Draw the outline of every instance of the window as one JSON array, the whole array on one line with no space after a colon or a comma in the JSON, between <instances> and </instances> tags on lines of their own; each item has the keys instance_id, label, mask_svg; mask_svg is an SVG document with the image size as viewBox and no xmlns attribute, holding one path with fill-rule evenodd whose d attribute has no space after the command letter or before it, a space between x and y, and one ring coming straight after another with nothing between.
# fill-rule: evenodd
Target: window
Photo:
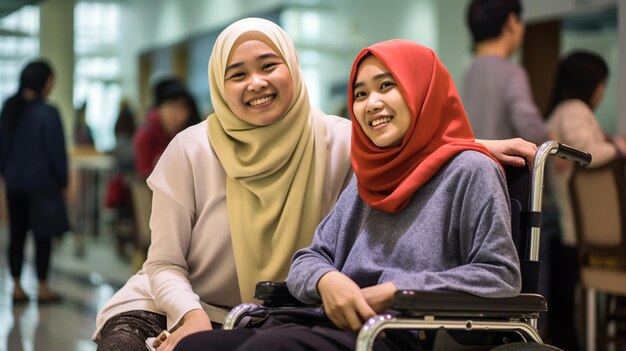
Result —
<instances>
[{"instance_id":1,"label":"window","mask_svg":"<svg viewBox=\"0 0 626 351\"><path fill-rule=\"evenodd\" d=\"M39 52L39 9L35 6L25 6L5 17L0 19L0 101L4 102L7 98L16 92L19 84L19 76L21 71L27 60L37 56Z\"/></svg>"},{"instance_id":2,"label":"window","mask_svg":"<svg viewBox=\"0 0 626 351\"><path fill-rule=\"evenodd\" d=\"M74 96L74 106L77 111L85 106L85 121L90 128L96 149L103 151L110 150L115 144L115 139L113 131L117 116L121 96L120 77L120 64L117 45L120 35L120 4L115 2L89 2L78 2L75 7L74 20L75 75Z\"/></svg>"}]
</instances>

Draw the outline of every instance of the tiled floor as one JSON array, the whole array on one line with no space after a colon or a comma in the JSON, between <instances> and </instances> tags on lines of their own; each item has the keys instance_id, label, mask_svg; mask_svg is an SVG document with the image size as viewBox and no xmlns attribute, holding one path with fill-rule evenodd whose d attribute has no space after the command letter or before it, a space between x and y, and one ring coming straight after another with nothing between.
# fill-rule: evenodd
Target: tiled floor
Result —
<instances>
[{"instance_id":1,"label":"tiled floor","mask_svg":"<svg viewBox=\"0 0 626 351\"><path fill-rule=\"evenodd\" d=\"M68 234L54 246L49 282L52 288L63 295L63 302L41 306L35 301L23 304L13 305L11 297L13 283L8 267L6 250L8 235L6 228L0 226L0 351L91 351L96 349L96 345L90 340L95 327L96 312L106 301L126 280L132 273L130 260L117 256L110 233L102 232L99 238L85 237L82 253L78 248L76 237ZM29 296L36 294L37 281L32 258L32 245L29 241L27 249L27 256L22 277L23 286Z\"/></svg>"}]
</instances>

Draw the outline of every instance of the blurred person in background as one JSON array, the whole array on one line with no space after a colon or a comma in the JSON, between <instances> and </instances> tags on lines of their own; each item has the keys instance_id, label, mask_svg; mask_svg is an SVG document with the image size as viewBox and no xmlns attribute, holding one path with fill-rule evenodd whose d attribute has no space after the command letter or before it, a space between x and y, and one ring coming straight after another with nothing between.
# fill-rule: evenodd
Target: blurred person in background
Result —
<instances>
[{"instance_id":1,"label":"blurred person in background","mask_svg":"<svg viewBox=\"0 0 626 351\"><path fill-rule=\"evenodd\" d=\"M61 297L50 289L47 281L53 238L60 236L69 229L65 203L65 193L68 181L68 164L62 123L58 110L46 102L54 83L54 75L51 67L45 60L37 60L27 64L21 73L18 91L4 102L0 115L0 172L5 179L10 227L10 235L8 256L10 269L15 285L13 296L13 302L26 302L28 298L20 283L23 263L26 234L31 229L34 236L36 256L36 271L39 282L37 299L41 303L58 301Z\"/></svg>"},{"instance_id":2,"label":"blurred person in background","mask_svg":"<svg viewBox=\"0 0 626 351\"><path fill-rule=\"evenodd\" d=\"M148 112L143 126L138 129L134 137L135 155L135 169L138 176L145 178L149 176L166 147L176 134L188 127L198 123L200 119L195 100L185 86L177 78L165 78L156 83L154 90L154 97L155 105Z\"/></svg>"},{"instance_id":3,"label":"blurred person in background","mask_svg":"<svg viewBox=\"0 0 626 351\"><path fill-rule=\"evenodd\" d=\"M626 155L626 139L622 136L609 136L602 129L594 113L604 97L609 70L604 59L593 53L585 51L576 51L561 59L557 69L550 106L548 124L558 141L591 153L593 159L588 167L592 168L601 166ZM577 311L575 300L575 293L578 280L579 269L575 227L568 186L573 164L550 164L548 171L549 179L560 216L561 236L553 238L550 255L552 258L550 288L550 321L547 332L550 343L567 350L575 350L579 348L577 335L581 336L575 326Z\"/></svg>"},{"instance_id":4,"label":"blurred person in background","mask_svg":"<svg viewBox=\"0 0 626 351\"><path fill-rule=\"evenodd\" d=\"M106 207L113 210L115 215L113 228L118 241L118 252L121 256L125 256L125 243L135 241L135 228L133 212L133 205L131 195L130 184L131 178L134 174L134 153L133 138L136 128L134 114L126 100L122 99L120 103L119 111L114 130L116 141L115 146L110 152L114 159L114 166L113 173L108 180L105 195L105 203Z\"/></svg>"},{"instance_id":5,"label":"blurred person in background","mask_svg":"<svg viewBox=\"0 0 626 351\"><path fill-rule=\"evenodd\" d=\"M136 129L135 116L127 100L123 99L121 100L118 116L114 128L116 142L115 146L111 152L116 161L116 170L125 173L130 174L134 173L134 152L132 142Z\"/></svg>"},{"instance_id":6,"label":"blurred person in background","mask_svg":"<svg viewBox=\"0 0 626 351\"><path fill-rule=\"evenodd\" d=\"M74 142L75 146L78 146L92 148L94 147L94 143L93 134L90 127L87 123L87 104L85 101L76 111L76 117L74 127Z\"/></svg>"},{"instance_id":7,"label":"blurred person in background","mask_svg":"<svg viewBox=\"0 0 626 351\"><path fill-rule=\"evenodd\" d=\"M476 137L483 139L505 139L517 137L539 144L549 139L549 133L538 108L533 100L526 72L522 67L510 61L511 56L517 51L523 41L525 26L521 19L522 6L520 0L473 0L468 8L467 21L473 38L475 58L465 73L462 91L462 100Z\"/></svg>"}]
</instances>

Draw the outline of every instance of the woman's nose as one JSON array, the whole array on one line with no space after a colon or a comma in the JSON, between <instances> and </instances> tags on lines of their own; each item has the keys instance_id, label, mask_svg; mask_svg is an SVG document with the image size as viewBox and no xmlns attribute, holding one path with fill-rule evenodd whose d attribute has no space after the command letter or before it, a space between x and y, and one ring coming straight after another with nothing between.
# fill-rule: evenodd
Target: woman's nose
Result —
<instances>
[{"instance_id":1,"label":"woman's nose","mask_svg":"<svg viewBox=\"0 0 626 351\"><path fill-rule=\"evenodd\" d=\"M377 95L373 94L367 99L366 111L368 114L372 114L377 112L381 110L383 108L383 104L382 102Z\"/></svg>"},{"instance_id":2,"label":"woman's nose","mask_svg":"<svg viewBox=\"0 0 626 351\"><path fill-rule=\"evenodd\" d=\"M252 92L261 90L267 87L268 84L266 79L263 77L259 75L252 75L251 79L248 85L248 91Z\"/></svg>"}]
</instances>

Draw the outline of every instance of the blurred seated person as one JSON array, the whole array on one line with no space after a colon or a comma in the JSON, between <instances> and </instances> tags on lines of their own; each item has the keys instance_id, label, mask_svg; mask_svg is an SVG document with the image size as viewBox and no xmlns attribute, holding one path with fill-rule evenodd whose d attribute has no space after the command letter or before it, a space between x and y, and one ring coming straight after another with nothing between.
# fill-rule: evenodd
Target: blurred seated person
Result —
<instances>
[{"instance_id":1,"label":"blurred seated person","mask_svg":"<svg viewBox=\"0 0 626 351\"><path fill-rule=\"evenodd\" d=\"M608 75L608 67L604 59L596 54L585 51L576 51L561 60L557 69L550 107L550 113L548 121L550 128L560 142L576 147L591 153L593 158L590 167L598 167L608 163L616 158L626 154L626 139L621 135L610 136L603 130L594 113L604 97ZM568 180L571 175L572 163L566 166L552 167L550 175L557 197L561 218L561 222L563 234L562 243L568 246L576 246L576 240L572 215L569 208L569 195L567 189Z\"/></svg>"},{"instance_id":2,"label":"blurred seated person","mask_svg":"<svg viewBox=\"0 0 626 351\"><path fill-rule=\"evenodd\" d=\"M125 254L125 244L133 241L135 237L133 211L132 203L130 193L130 178L134 173L134 155L133 138L136 128L134 114L129 105L127 99L122 99L114 129L115 137L115 146L109 153L114 159L114 166L113 173L108 179L105 196L105 203L106 207L113 210L115 215L113 224L114 232L118 241L118 251L123 257Z\"/></svg>"},{"instance_id":3,"label":"blurred seated person","mask_svg":"<svg viewBox=\"0 0 626 351\"><path fill-rule=\"evenodd\" d=\"M92 148L94 147L94 143L92 131L87 123L87 104L85 101L80 108L76 110L76 118L74 126L74 142L76 146L83 147Z\"/></svg>"},{"instance_id":4,"label":"blurred seated person","mask_svg":"<svg viewBox=\"0 0 626 351\"><path fill-rule=\"evenodd\" d=\"M137 175L144 178L149 176L164 150L175 135L186 128L199 122L200 120L195 101L187 89L177 78L165 78L157 83L154 90L155 104L148 112L143 126L139 128L134 137L135 155L135 170Z\"/></svg>"},{"instance_id":5,"label":"blurred seated person","mask_svg":"<svg viewBox=\"0 0 626 351\"><path fill-rule=\"evenodd\" d=\"M576 51L562 59L557 68L550 106L548 123L552 133L556 136L558 141L591 153L593 158L589 167L594 168L604 165L626 154L626 144L623 136L609 136L602 129L594 113L604 97L609 70L604 59L593 53L585 51ZM546 336L551 344L567 350L580 349L575 336L578 332L574 324L577 316L575 297L579 270L575 226L568 187L573 165L568 162L564 163L557 160L549 164L548 176L560 217L561 236L554 239L550 246L550 255L552 259L549 290L550 316Z\"/></svg>"},{"instance_id":6,"label":"blurred seated person","mask_svg":"<svg viewBox=\"0 0 626 351\"><path fill-rule=\"evenodd\" d=\"M117 120L114 127L116 143L111 152L116 161L116 171L126 174L132 174L134 171L134 150L132 141L136 130L136 126L134 114L126 99L122 99L120 106Z\"/></svg>"}]
</instances>

